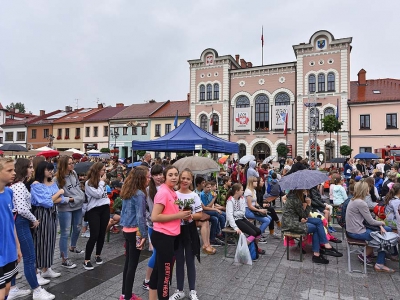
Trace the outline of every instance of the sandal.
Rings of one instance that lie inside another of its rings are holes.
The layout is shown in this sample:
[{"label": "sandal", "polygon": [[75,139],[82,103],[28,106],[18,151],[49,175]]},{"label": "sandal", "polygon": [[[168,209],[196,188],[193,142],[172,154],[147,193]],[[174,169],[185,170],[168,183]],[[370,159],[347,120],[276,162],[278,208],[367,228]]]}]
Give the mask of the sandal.
[{"label": "sandal", "polygon": [[203,253],[210,255],[214,255],[216,253],[216,249],[210,246],[208,247],[203,247],[202,249]]},{"label": "sandal", "polygon": [[384,265],[375,264],[374,268],[376,272],[380,272],[393,273],[395,272],[395,270],[387,267]]}]

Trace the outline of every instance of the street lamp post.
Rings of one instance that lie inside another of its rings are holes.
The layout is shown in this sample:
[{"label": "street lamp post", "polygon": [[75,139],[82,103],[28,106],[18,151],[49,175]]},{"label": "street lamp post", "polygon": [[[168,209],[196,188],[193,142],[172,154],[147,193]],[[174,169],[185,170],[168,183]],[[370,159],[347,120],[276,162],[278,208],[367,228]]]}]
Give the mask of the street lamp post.
[{"label": "street lamp post", "polygon": [[114,131],[111,132],[111,137],[114,138],[114,152],[115,156],[119,157],[118,156],[118,154],[116,154],[117,147],[116,145],[116,141],[119,136],[118,130],[117,132],[114,128]]}]

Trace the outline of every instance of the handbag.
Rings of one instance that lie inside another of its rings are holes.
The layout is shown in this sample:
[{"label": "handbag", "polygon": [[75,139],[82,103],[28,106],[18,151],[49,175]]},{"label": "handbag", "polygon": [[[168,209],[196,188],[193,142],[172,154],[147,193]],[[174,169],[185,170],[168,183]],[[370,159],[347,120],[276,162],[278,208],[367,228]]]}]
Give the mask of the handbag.
[{"label": "handbag", "polygon": [[379,226],[371,225],[365,220],[364,219],[363,224],[366,228],[371,230],[374,231],[380,231],[380,227]]},{"label": "handbag", "polygon": [[262,217],[266,217],[267,215],[268,214],[264,214],[258,211],[252,211],[252,213],[256,216]]}]

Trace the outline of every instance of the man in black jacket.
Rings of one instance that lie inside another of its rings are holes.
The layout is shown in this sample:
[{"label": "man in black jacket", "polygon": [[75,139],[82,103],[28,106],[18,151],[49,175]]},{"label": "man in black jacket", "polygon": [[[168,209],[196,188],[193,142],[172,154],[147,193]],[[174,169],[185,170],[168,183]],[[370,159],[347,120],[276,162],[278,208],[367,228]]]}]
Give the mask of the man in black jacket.
[{"label": "man in black jacket", "polygon": [[288,173],[286,175],[292,174],[293,173],[297,171],[306,169],[306,167],[302,162],[302,158],[301,156],[297,156],[296,158],[296,162],[292,165],[292,167]]}]

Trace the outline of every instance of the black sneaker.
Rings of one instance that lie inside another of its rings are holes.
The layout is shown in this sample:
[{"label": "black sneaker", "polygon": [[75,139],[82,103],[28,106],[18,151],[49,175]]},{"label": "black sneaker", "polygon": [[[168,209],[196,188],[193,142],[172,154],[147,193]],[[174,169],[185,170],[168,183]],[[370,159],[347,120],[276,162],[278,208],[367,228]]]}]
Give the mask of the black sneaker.
[{"label": "black sneaker", "polygon": [[221,244],[219,245],[224,246],[225,244],[226,243],[222,240],[218,238],[215,238],[215,240],[216,240]]},{"label": "black sneaker", "polygon": [[222,246],[222,245],[219,240],[215,239],[215,240],[210,241],[211,246],[216,247]]},{"label": "black sneaker", "polygon": [[337,257],[342,257],[343,255],[342,253],[338,252],[335,248],[331,248],[329,249],[325,248],[325,255]]},{"label": "black sneaker", "polygon": [[312,260],[313,263],[322,264],[329,264],[329,260],[325,259],[322,255],[318,256],[313,255]]},{"label": "black sneaker", "polygon": [[145,283],[147,282],[144,280],[142,286],[143,289],[145,290],[149,290],[149,282]]},{"label": "black sneaker", "polygon": [[86,270],[93,270],[94,268],[90,261],[86,262],[85,263],[84,261],[83,266]]},{"label": "black sneaker", "polygon": [[96,256],[95,260],[96,264],[103,264],[103,261],[100,256]]}]

